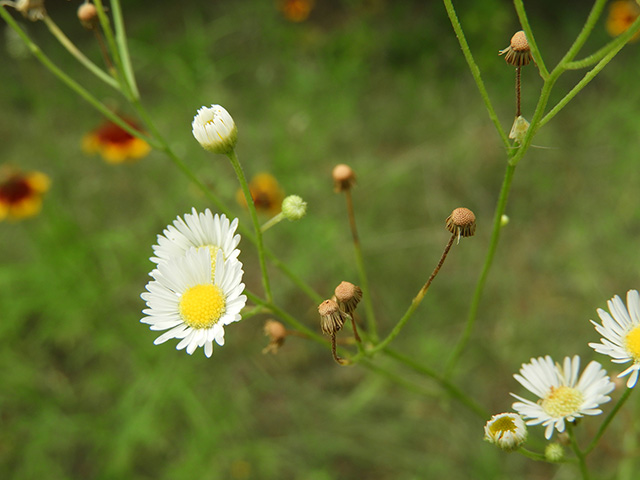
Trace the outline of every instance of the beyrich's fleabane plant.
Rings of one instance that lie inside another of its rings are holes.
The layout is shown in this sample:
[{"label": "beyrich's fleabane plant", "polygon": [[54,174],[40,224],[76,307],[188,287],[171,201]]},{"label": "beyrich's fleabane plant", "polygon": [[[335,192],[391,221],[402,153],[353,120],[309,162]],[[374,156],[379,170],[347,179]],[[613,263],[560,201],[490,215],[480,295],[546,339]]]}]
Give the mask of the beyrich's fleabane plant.
[{"label": "beyrich's fleabane plant", "polygon": [[224,345],[224,327],[241,319],[240,312],[246,303],[247,297],[241,294],[244,289],[242,264],[235,258],[225,262],[222,250],[217,250],[213,277],[211,266],[212,262],[210,248],[198,249],[193,248],[184,255],[159,264],[151,273],[153,280],[148,283],[145,292],[141,296],[149,308],[142,310],[146,316],[139,321],[150,325],[151,330],[167,330],[153,342],[158,345],[172,338],[180,339],[176,349],[186,349],[187,354],[191,354],[199,347],[204,347],[204,352],[207,357],[212,357],[214,340],[218,345]]},{"label": "beyrich's fleabane plant", "polygon": [[571,422],[585,415],[597,415],[603,412],[597,406],[610,401],[609,393],[614,390],[615,386],[599,363],[593,361],[588,364],[581,376],[578,376],[580,363],[580,359],[577,355],[572,358],[566,356],[562,366],[554,362],[550,356],[534,358],[527,364],[523,364],[519,374],[515,374],[513,378],[541,399],[537,402],[532,402],[512,393],[511,395],[521,401],[513,403],[512,407],[527,420],[527,425],[536,425],[541,424],[546,427],[545,437],[550,440],[554,429],[562,433],[565,429],[565,422]]},{"label": "beyrich's fleabane plant", "polygon": [[206,149],[214,153],[223,154],[227,154],[233,150],[237,141],[237,128],[233,119],[226,109],[219,105],[213,105],[210,107],[201,107],[197,112],[192,123],[192,132],[197,141]]},{"label": "beyrich's fleabane plant", "polygon": [[239,234],[235,234],[238,224],[238,218],[231,221],[224,215],[213,214],[208,208],[202,213],[198,213],[194,207],[191,214],[185,214],[182,219],[179,215],[172,225],[168,225],[161,235],[157,237],[158,244],[153,246],[155,257],[151,257],[151,261],[158,263],[169,260],[175,257],[182,256],[193,247],[199,249],[207,247],[211,250],[212,266],[212,272],[215,272],[216,259],[218,249],[223,252],[225,260],[237,258],[240,252],[237,248],[241,238]]},{"label": "beyrich's fleabane plant", "polygon": [[525,443],[527,439],[527,428],[521,416],[515,413],[502,413],[493,416],[487,423],[484,428],[485,434],[485,440],[498,446],[506,451],[513,451],[517,449]]},{"label": "beyrich's fleabane plant", "polygon": [[601,325],[591,320],[597,332],[603,336],[600,343],[588,343],[598,353],[609,355],[614,363],[626,363],[631,361],[632,365],[617,376],[622,377],[630,374],[627,384],[627,388],[632,388],[636,385],[640,371],[640,295],[637,290],[630,290],[627,294],[627,307],[617,295],[607,302],[610,313],[602,309],[596,310],[602,321]]}]

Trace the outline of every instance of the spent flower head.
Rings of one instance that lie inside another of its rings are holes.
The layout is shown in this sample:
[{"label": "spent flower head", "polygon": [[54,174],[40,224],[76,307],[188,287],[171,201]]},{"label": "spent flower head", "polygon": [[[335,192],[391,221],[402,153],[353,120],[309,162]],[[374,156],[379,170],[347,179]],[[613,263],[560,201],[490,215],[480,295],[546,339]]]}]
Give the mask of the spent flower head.
[{"label": "spent flower head", "polygon": [[334,183],[334,189],[336,193],[339,193],[350,189],[354,185],[356,181],[356,177],[354,172],[351,167],[345,164],[339,164],[334,167],[332,172],[332,176]]},{"label": "spent flower head", "polygon": [[84,28],[88,30],[92,30],[97,27],[99,22],[97,9],[94,4],[87,0],[78,7],[77,14],[78,18]]},{"label": "spent flower head", "polygon": [[517,31],[512,37],[509,46],[499,52],[499,55],[504,55],[505,61],[512,66],[520,67],[529,64],[532,58],[529,45],[524,31]]},{"label": "spent flower head", "polygon": [[627,387],[632,388],[636,385],[640,371],[640,295],[637,290],[629,290],[627,294],[627,302],[626,306],[620,297],[616,295],[607,302],[609,312],[599,308],[597,312],[603,324],[599,324],[591,320],[596,330],[604,338],[600,339],[602,343],[588,343],[598,353],[610,356],[613,363],[622,363],[633,362],[630,366],[617,376],[620,377],[628,376]]},{"label": "spent flower head", "polygon": [[343,327],[344,321],[343,313],[341,311],[336,301],[329,299],[327,299],[318,306],[318,311],[321,318],[321,329],[324,334],[333,335]]},{"label": "spent flower head", "polygon": [[269,353],[276,354],[281,346],[283,345],[288,333],[284,325],[280,322],[270,319],[265,322],[264,329],[264,334],[269,337],[269,344],[262,351],[263,354]]},{"label": "spent flower head", "polygon": [[515,413],[502,413],[493,416],[486,424],[484,428],[485,434],[485,440],[498,446],[504,450],[510,452],[516,450],[526,442],[528,434],[526,426],[521,416]]},{"label": "spent flower head", "polygon": [[572,422],[585,415],[598,415],[603,412],[597,406],[610,401],[609,393],[614,390],[615,386],[599,363],[594,361],[589,363],[580,377],[579,374],[580,359],[577,355],[572,358],[566,356],[562,365],[553,362],[551,356],[533,358],[530,363],[521,365],[520,373],[513,376],[520,384],[539,397],[537,402],[530,401],[512,393],[511,395],[521,401],[513,403],[512,407],[527,420],[527,425],[541,425],[546,427],[545,434],[546,439],[551,438],[554,428],[559,432],[565,431],[565,422]]},{"label": "spent flower head", "polygon": [[223,154],[228,154],[233,150],[237,142],[237,128],[233,119],[226,109],[219,105],[211,105],[211,107],[202,106],[194,117],[192,124],[192,133],[202,147],[214,153]]},{"label": "spent flower head", "polygon": [[160,344],[172,338],[180,339],[176,349],[186,349],[187,354],[191,354],[199,347],[203,347],[206,357],[212,357],[214,340],[220,346],[224,345],[225,326],[241,319],[240,312],[246,303],[247,297],[241,294],[244,289],[242,264],[236,259],[224,260],[223,251],[217,250],[214,273],[211,267],[212,261],[210,248],[198,249],[192,248],[186,254],[161,263],[149,274],[154,278],[146,286],[147,291],[141,295],[148,307],[142,311],[146,316],[139,321],[150,325],[150,330],[167,330],[155,339],[154,344]]},{"label": "spent flower head", "polygon": [[362,299],[362,290],[357,286],[349,282],[343,281],[336,287],[334,292],[337,303],[343,312],[352,315],[361,299]]},{"label": "spent flower head", "polygon": [[446,228],[452,233],[458,236],[458,242],[461,237],[465,237],[474,236],[476,229],[476,218],[474,213],[470,210],[464,207],[460,207],[453,210],[453,211],[446,220]]}]

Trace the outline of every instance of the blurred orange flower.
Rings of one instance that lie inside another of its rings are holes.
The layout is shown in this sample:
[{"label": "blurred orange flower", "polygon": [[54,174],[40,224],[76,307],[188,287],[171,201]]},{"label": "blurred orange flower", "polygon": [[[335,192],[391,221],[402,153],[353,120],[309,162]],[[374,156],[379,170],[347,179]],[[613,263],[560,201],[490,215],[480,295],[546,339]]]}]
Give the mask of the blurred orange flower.
[{"label": "blurred orange flower", "polygon": [[4,167],[0,174],[0,221],[7,219],[12,220],[17,220],[34,216],[40,212],[42,203],[42,195],[49,189],[50,183],[49,177],[42,173],[35,171],[23,173],[16,169],[9,167]]},{"label": "blurred orange flower", "polygon": [[[640,15],[640,7],[635,1],[629,0],[618,0],[611,3],[609,7],[609,15],[606,21],[606,31],[612,36],[617,36],[625,32]],[[640,36],[640,32],[631,37],[633,40],[637,40]]]},{"label": "blurred orange flower", "polygon": [[[249,189],[257,211],[267,213],[274,215],[280,212],[283,199],[284,199],[284,193],[274,176],[268,173],[260,173],[253,177],[249,184]],[[242,190],[238,189],[236,196],[238,203],[246,208],[247,204],[244,196]]]},{"label": "blurred orange flower", "polygon": [[[127,162],[132,162],[144,157],[150,152],[151,148],[148,143],[141,139],[134,136],[122,128],[111,121],[107,121],[101,126],[84,136],[82,143],[83,150],[89,154],[99,153],[106,162],[113,164],[117,164]],[[122,119],[129,125],[140,132],[140,128],[133,121],[126,119]]]},{"label": "blurred orange flower", "polygon": [[293,22],[301,22],[307,19],[314,5],[314,0],[281,0],[279,3],[279,7],[286,19]]}]

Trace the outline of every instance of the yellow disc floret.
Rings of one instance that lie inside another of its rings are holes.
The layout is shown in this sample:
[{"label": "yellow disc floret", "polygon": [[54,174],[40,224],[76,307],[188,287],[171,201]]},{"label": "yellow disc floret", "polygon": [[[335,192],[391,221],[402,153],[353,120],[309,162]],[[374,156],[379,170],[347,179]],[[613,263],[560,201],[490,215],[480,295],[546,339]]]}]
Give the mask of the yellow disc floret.
[{"label": "yellow disc floret", "polygon": [[625,340],[625,346],[627,351],[632,357],[635,362],[640,362],[640,326],[636,326],[626,335]]},{"label": "yellow disc floret", "polygon": [[542,400],[541,404],[544,410],[551,416],[555,418],[563,417],[573,415],[577,413],[582,405],[584,400],[584,395],[578,389],[566,386],[562,386],[558,387],[552,387],[548,395]]},{"label": "yellow disc floret", "polygon": [[197,329],[204,329],[212,327],[221,317],[224,313],[226,304],[224,294],[220,287],[212,284],[203,284],[188,288],[182,296],[179,305],[179,309],[181,317],[186,324],[191,327]]}]

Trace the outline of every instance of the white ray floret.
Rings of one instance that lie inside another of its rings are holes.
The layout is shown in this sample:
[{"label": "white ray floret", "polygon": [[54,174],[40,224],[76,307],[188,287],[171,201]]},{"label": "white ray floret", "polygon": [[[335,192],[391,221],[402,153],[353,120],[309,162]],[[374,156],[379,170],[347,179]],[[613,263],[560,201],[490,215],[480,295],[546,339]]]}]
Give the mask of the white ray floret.
[{"label": "white ray floret", "polygon": [[603,412],[598,407],[602,404],[610,401],[609,393],[614,390],[614,384],[610,380],[606,372],[598,362],[593,361],[588,364],[583,373],[579,376],[580,359],[577,355],[572,358],[566,356],[562,365],[553,362],[551,356],[533,358],[530,363],[521,365],[520,374],[515,374],[513,378],[541,399],[535,403],[512,393],[520,402],[513,403],[512,407],[527,420],[527,425],[536,425],[541,424],[546,427],[545,434],[546,439],[551,438],[554,428],[559,432],[565,431],[565,422],[571,422],[585,415],[597,415]]},{"label": "white ray floret", "polygon": [[597,332],[602,336],[601,343],[588,343],[597,352],[611,357],[611,361],[615,363],[622,363],[633,362],[630,366],[617,376],[620,377],[628,376],[627,387],[632,388],[636,385],[640,371],[640,295],[637,290],[629,290],[627,294],[627,306],[617,294],[607,302],[609,312],[599,308],[597,312],[603,324],[591,320]]},{"label": "white ray floret", "polygon": [[196,249],[192,248],[183,255],[161,263],[150,273],[154,280],[147,283],[146,290],[141,296],[148,306],[142,311],[146,316],[140,321],[150,325],[151,330],[167,330],[155,340],[153,344],[160,344],[172,338],[180,339],[176,349],[186,349],[187,354],[191,354],[199,347],[204,347],[204,352],[207,357],[212,356],[214,340],[218,345],[224,345],[225,326],[241,319],[240,312],[246,303],[247,297],[241,293],[244,289],[242,264],[234,258],[224,261],[222,250],[218,250],[213,274],[211,266],[211,253],[209,248]]},{"label": "white ray floret", "polygon": [[201,107],[197,112],[192,123],[192,133],[202,147],[214,153],[225,154],[230,153],[233,149],[237,141],[237,128],[233,119],[226,109],[219,105],[211,105],[211,107]]}]

